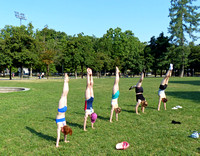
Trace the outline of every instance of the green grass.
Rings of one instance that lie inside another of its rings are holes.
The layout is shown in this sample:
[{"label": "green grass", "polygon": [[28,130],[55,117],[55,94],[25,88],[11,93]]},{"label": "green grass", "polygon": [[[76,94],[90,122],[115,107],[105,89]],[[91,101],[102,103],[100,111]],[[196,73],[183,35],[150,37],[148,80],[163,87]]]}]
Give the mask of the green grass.
[{"label": "green grass", "polygon": [[[195,139],[188,137],[195,130],[200,131],[200,78],[177,78],[171,77],[166,93],[168,99],[166,112],[161,104],[161,111],[157,112],[158,98],[157,91],[162,78],[145,78],[143,82],[144,96],[147,100],[149,105],[145,110],[145,114],[142,114],[139,107],[140,116],[135,114],[135,94],[134,90],[130,91],[128,89],[131,85],[136,84],[139,78],[121,78],[119,84],[120,88],[119,105],[123,110],[119,115],[119,121],[115,122],[115,116],[112,124],[109,121],[111,106],[111,99],[112,87],[114,82],[114,78],[100,79],[94,79],[94,91],[95,97],[93,105],[94,109],[98,116],[95,126],[95,130],[91,129],[91,123],[87,121],[87,132],[83,132],[84,110],[84,95],[86,84],[86,79],[70,79],[69,85],[70,89],[68,96],[68,109],[66,113],[67,124],[73,129],[73,135],[68,137],[70,143],[63,143],[63,136],[61,136],[60,147],[55,149],[56,138],[57,136],[56,131],[57,127],[55,122],[55,118],[57,113],[58,102],[62,92],[63,80],[26,80],[22,81],[18,80],[8,81],[4,80],[0,81],[0,86],[15,87],[23,87],[30,88],[30,91],[24,92],[0,93],[0,155],[200,155],[200,139]],[[114,145],[123,141],[129,142],[130,146],[127,150],[116,150]],[[183,109],[173,110],[171,108],[178,105],[182,105]],[[183,124],[177,125],[171,124],[172,120],[179,121]]]}]

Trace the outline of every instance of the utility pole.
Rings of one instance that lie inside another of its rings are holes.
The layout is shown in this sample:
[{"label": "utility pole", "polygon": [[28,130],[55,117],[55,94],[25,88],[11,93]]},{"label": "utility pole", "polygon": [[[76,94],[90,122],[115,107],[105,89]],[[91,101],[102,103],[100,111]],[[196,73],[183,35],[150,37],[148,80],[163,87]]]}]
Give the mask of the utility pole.
[{"label": "utility pole", "polygon": [[27,20],[24,13],[20,13],[16,11],[15,12],[15,17],[20,19],[20,27],[22,23],[22,20]]}]

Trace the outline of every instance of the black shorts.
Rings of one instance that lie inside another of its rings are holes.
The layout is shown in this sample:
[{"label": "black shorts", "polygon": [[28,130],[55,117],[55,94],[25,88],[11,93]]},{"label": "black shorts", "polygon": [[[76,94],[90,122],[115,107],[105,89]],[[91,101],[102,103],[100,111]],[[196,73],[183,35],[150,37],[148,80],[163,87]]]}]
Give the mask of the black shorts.
[{"label": "black shorts", "polygon": [[139,94],[137,96],[136,94],[136,99],[137,103],[139,98],[141,101],[145,101],[145,99],[143,95],[144,94]]}]

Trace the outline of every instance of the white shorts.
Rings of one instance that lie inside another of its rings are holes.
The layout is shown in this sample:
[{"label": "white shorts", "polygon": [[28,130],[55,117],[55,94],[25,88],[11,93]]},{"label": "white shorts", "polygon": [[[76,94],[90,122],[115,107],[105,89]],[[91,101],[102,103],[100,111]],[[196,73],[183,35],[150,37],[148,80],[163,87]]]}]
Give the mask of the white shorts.
[{"label": "white shorts", "polygon": [[159,88],[158,95],[159,96],[162,98],[165,98],[166,97],[165,92],[164,90],[160,90]]},{"label": "white shorts", "polygon": [[113,108],[118,108],[118,99],[112,99],[111,101],[111,105],[115,107]]},{"label": "white shorts", "polygon": [[94,111],[94,109],[86,109],[85,111],[86,115],[91,115]]}]

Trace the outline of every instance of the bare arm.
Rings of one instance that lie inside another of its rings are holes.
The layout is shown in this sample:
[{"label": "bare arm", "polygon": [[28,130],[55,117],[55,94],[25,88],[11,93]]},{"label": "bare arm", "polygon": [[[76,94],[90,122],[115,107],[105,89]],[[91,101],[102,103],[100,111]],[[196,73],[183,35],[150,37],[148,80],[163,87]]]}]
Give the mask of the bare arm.
[{"label": "bare arm", "polygon": [[62,127],[58,126],[57,131],[57,138],[56,147],[59,147],[60,134],[61,128]]}]

